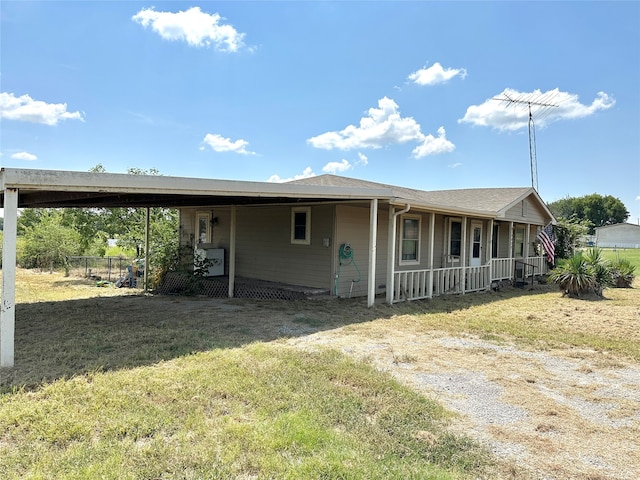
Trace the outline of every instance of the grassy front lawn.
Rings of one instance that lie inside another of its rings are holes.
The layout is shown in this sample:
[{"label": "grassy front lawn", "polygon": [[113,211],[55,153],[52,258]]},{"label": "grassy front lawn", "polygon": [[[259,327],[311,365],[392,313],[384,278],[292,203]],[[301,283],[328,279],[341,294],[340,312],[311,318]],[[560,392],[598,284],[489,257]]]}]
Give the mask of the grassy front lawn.
[{"label": "grassy front lawn", "polygon": [[[494,457],[467,437],[446,430],[450,415],[438,404],[401,385],[373,367],[329,348],[311,352],[295,348],[285,340],[339,327],[346,336],[353,332],[383,342],[391,335],[415,336],[438,330],[462,336],[469,334],[541,350],[558,346],[578,346],[605,352],[636,362],[640,359],[640,334],[638,330],[640,291],[638,278],[633,289],[607,289],[603,300],[564,299],[553,286],[536,285],[533,289],[514,289],[478,295],[444,296],[428,301],[366,308],[361,300],[286,302],[144,296],[134,290],[101,288],[83,280],[18,270],[16,324],[16,368],[0,370],[0,478],[132,478],[256,478],[396,479],[415,478],[491,478]],[[428,361],[430,352],[409,353],[397,351],[398,362]]]},{"label": "grassy front lawn", "polygon": [[[56,275],[19,271],[16,316],[16,369],[0,371],[0,477],[4,479],[45,478],[181,479],[292,478],[408,479],[477,477],[490,460],[489,454],[468,438],[446,432],[448,414],[441,406],[401,385],[371,366],[334,351],[302,352],[277,341],[290,335],[293,327],[304,331],[306,318],[299,310],[311,307],[303,302],[224,302],[208,299],[181,299],[138,296],[117,298],[90,298],[91,293],[103,296],[127,294],[126,289],[112,290]],[[321,317],[332,317],[341,306],[353,307],[353,302],[330,302]],[[75,300],[61,301],[65,294]]]}]

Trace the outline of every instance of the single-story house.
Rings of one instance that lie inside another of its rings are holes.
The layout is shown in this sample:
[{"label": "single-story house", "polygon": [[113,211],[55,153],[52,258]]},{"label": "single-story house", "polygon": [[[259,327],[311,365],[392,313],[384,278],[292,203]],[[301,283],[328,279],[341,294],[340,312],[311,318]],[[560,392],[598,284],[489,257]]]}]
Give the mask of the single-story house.
[{"label": "single-story house", "polygon": [[547,263],[535,237],[542,228],[555,219],[535,190],[529,187],[423,191],[331,175],[322,175],[287,183],[301,187],[334,188],[386,192],[366,199],[323,200],[239,205],[212,204],[180,208],[180,244],[191,250],[217,252],[208,257],[222,257],[220,274],[229,272],[225,266],[234,261],[234,274],[242,277],[320,288],[335,296],[368,296],[385,295],[388,303],[425,298],[448,293],[463,293],[487,290],[493,282],[505,280],[517,281],[546,272]]},{"label": "single-story house", "polygon": [[629,223],[620,223],[618,224],[608,225],[596,228],[595,231],[595,244],[599,247],[624,248],[640,248],[640,225]]},{"label": "single-story house", "polygon": [[0,201],[4,211],[2,306],[0,317],[0,366],[13,366],[13,337],[15,318],[15,277],[17,209],[25,207],[173,207],[180,211],[180,243],[196,255],[211,255],[217,264],[213,272],[228,277],[228,296],[234,297],[236,277],[320,288],[335,296],[366,296],[368,305],[373,305],[376,295],[383,295],[388,303],[425,298],[450,293],[462,294],[490,289],[492,283],[504,280],[515,282],[546,272],[547,264],[536,235],[546,225],[556,220],[534,188],[486,188],[436,191],[424,191],[330,175],[326,175],[284,183],[254,182],[191,178],[3,168],[0,172]]}]

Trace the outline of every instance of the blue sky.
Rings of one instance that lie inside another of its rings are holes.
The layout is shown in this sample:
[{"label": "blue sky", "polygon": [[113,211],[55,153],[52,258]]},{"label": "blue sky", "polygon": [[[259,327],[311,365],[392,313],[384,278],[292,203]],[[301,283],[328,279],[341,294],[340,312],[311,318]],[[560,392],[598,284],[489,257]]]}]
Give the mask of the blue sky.
[{"label": "blue sky", "polygon": [[[539,191],[546,202],[593,193],[618,197],[627,207],[635,224],[640,216],[640,2],[326,2],[255,2],[0,1],[1,25],[0,92],[0,164],[7,167],[86,171],[98,164],[117,174],[130,168],[155,169],[166,175],[260,181],[278,181],[330,173],[426,190],[531,185],[527,102],[533,102]],[[510,104],[495,99],[517,100]]]}]

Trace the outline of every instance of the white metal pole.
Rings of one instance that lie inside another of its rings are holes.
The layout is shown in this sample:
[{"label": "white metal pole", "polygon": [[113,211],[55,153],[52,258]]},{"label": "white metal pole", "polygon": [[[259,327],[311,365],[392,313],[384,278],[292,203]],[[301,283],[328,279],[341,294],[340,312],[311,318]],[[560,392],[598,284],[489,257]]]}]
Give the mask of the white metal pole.
[{"label": "white metal pole", "polygon": [[229,256],[229,286],[228,295],[230,299],[234,297],[235,284],[236,250],[236,228],[237,220],[236,218],[237,214],[235,205],[231,206],[230,233]]},{"label": "white metal pole", "polygon": [[14,367],[14,352],[15,342],[14,338],[15,326],[15,300],[16,264],[17,217],[18,190],[13,188],[4,188],[4,215],[2,265],[2,285],[0,319],[0,367]]},{"label": "white metal pole", "polygon": [[148,283],[149,261],[149,257],[150,235],[150,208],[148,207],[146,208],[145,235],[145,244],[144,271],[143,269],[144,275],[143,279],[144,285],[144,292],[148,291]]}]

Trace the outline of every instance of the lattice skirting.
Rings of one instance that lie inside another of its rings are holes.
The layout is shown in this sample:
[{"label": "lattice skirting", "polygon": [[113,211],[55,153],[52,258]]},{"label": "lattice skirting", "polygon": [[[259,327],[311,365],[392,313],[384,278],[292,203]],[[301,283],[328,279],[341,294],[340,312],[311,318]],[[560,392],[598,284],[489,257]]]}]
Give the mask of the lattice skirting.
[{"label": "lattice skirting", "polygon": [[[199,295],[222,298],[228,297],[228,278],[202,278],[180,272],[169,272],[165,276],[161,285],[156,291],[160,294]],[[307,295],[303,292],[284,288],[275,284],[271,285],[259,281],[235,280],[234,298],[247,298],[267,300],[297,300],[304,299]]]}]

